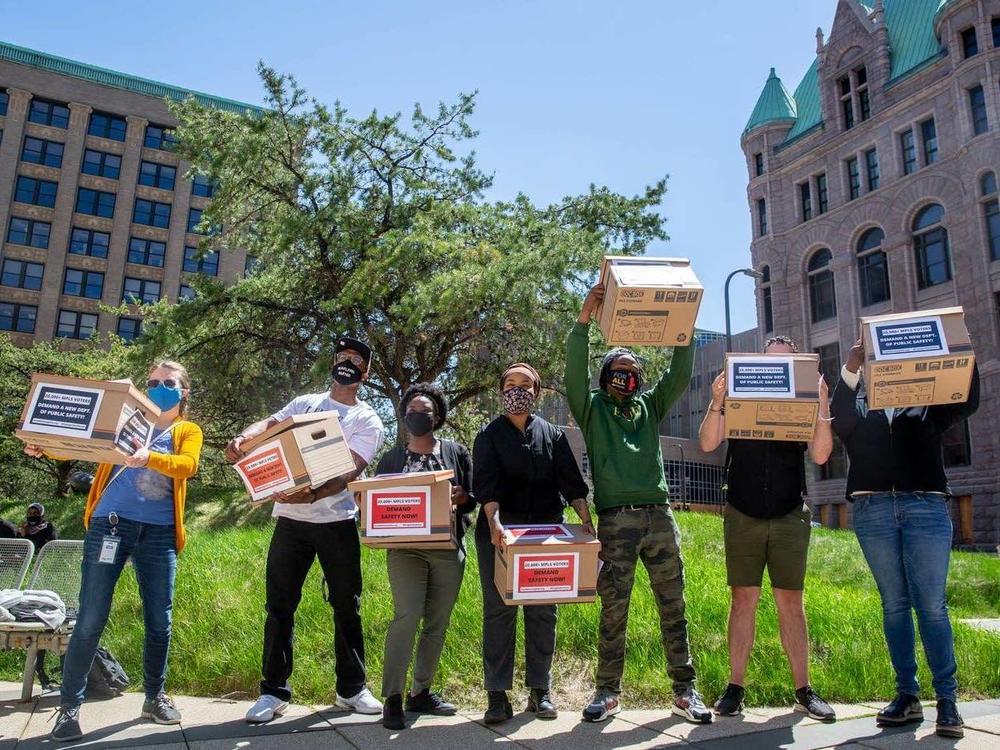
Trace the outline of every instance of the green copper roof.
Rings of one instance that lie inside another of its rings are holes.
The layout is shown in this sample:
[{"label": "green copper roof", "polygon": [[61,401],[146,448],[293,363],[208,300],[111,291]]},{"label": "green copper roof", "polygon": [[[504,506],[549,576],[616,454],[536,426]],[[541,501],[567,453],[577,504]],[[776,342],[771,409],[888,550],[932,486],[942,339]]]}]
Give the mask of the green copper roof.
[{"label": "green copper roof", "polygon": [[796,103],[775,73],[775,69],[771,68],[770,73],[754,109],[744,130],[744,134],[760,126],[774,122],[796,119]]},{"label": "green copper roof", "polygon": [[257,106],[193,91],[135,76],[106,69],[6,43],[0,41],[0,59],[94,82],[103,85],[125,90],[160,99],[168,98],[179,101],[191,96],[204,105],[241,114],[247,111],[258,112],[262,109]]},{"label": "green copper roof", "polygon": [[785,143],[793,140],[821,123],[821,110],[818,81],[818,59],[815,59],[795,91],[795,98],[798,116],[795,124],[786,136]]}]

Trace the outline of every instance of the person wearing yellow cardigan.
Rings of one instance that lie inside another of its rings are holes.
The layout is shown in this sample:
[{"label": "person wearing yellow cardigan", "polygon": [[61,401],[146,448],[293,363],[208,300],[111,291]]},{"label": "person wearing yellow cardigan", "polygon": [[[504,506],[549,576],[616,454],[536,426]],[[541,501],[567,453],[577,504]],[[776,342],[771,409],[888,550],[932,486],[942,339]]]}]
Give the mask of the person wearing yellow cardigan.
[{"label": "person wearing yellow cardigan", "polygon": [[[121,464],[101,464],[98,468],[85,506],[84,521],[86,528],[79,611],[64,662],[60,709],[50,738],[57,741],[70,741],[83,737],[78,717],[92,663],[110,612],[115,586],[129,557],[132,561],[142,602],[145,627],[143,659],[145,699],[140,716],[160,724],[178,724],[181,716],[164,692],[172,621],[172,609],[177,555],[185,545],[184,514],[187,480],[196,473],[203,441],[202,428],[184,418],[190,391],[189,373],[178,362],[159,362],[148,372],[147,395],[162,410],[148,447],[136,443],[135,453],[123,457]],[[37,457],[44,455],[40,447],[28,445],[24,452]]]}]

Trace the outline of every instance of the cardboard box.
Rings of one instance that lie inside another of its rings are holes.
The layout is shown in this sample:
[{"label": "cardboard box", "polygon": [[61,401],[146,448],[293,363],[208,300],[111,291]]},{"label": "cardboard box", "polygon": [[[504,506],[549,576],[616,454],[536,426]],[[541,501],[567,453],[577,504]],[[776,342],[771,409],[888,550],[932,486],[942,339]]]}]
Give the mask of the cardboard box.
[{"label": "cardboard box", "polygon": [[975,358],[962,307],[939,309],[861,318],[861,337],[864,343],[866,356],[864,376],[869,408],[880,409],[888,407],[903,408],[963,402],[968,399]]},{"label": "cardboard box", "polygon": [[601,330],[608,344],[614,346],[687,346],[691,344],[697,315],[704,292],[687,259],[677,258],[606,256],[603,261],[600,278],[605,287],[605,296],[598,317]]},{"label": "cardboard box", "polygon": [[337,411],[328,411],[291,416],[281,421],[258,436],[244,442],[243,447],[246,455],[233,465],[243,481],[253,503],[265,502],[277,492],[293,492],[310,487],[315,488],[332,479],[354,471],[355,463],[341,427]]},{"label": "cardboard box", "polygon": [[812,439],[818,414],[819,402],[818,385],[819,359],[817,354],[726,354],[727,395],[725,402],[725,438],[807,442]]},{"label": "cardboard box", "polygon": [[494,581],[501,598],[508,605],[558,604],[595,601],[601,543],[594,537],[584,533],[580,525],[560,524],[507,525],[504,544],[496,549]]},{"label": "cardboard box", "polygon": [[367,546],[383,548],[436,549],[457,549],[456,520],[451,501],[453,470],[438,471],[386,474],[351,482],[348,488],[356,494],[360,510],[361,543]]},{"label": "cardboard box", "polygon": [[102,381],[40,373],[34,373],[28,397],[14,435],[26,443],[39,445],[56,457],[102,463],[121,463],[124,456],[135,452],[134,437],[146,446],[151,441],[154,422],[160,415],[160,410],[130,381]]}]

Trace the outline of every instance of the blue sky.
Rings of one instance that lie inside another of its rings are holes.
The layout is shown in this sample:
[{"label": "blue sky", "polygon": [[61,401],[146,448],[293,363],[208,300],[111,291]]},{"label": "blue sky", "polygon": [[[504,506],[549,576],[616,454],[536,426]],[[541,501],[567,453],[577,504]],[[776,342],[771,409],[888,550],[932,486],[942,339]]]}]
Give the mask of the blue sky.
[{"label": "blue sky", "polygon": [[[261,0],[152,3],[101,0],[98,4],[49,0],[41,13],[35,3],[5,3],[1,39],[15,44],[239,100],[259,103],[261,90],[254,70],[257,59],[295,75],[311,94],[324,101],[341,100],[353,113],[409,111],[415,101],[430,105],[464,91],[480,91],[473,124],[482,132],[476,144],[481,167],[496,174],[492,197],[507,198],[520,191],[543,203],[586,190],[591,181],[631,195],[665,174],[670,174],[670,190],[662,207],[671,241],[656,245],[655,253],[690,257],[707,290],[698,325],[723,330],[722,284],[728,271],[749,264],[750,220],[745,198],[746,170],[738,139],[772,64],[791,91],[814,57],[816,26],[829,30],[837,0],[723,0],[511,1],[420,2],[379,0],[311,2]],[[734,331],[756,325],[751,282],[743,276],[733,282]]]}]

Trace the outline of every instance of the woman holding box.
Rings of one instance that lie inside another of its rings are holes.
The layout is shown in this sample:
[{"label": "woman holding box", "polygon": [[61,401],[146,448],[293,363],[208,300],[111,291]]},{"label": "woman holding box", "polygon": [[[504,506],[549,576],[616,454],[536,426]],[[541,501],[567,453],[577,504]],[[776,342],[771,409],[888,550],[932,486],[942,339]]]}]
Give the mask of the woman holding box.
[{"label": "woman holding box", "polygon": [[387,729],[398,730],[405,728],[403,692],[418,626],[423,623],[413,666],[412,686],[405,702],[405,711],[447,716],[456,714],[455,707],[430,690],[440,659],[450,618],[461,587],[466,557],[464,537],[476,502],[472,493],[472,459],[465,445],[436,438],[435,431],[444,425],[448,411],[448,402],[442,390],[429,382],[410,386],[403,395],[400,409],[408,440],[405,445],[398,445],[386,454],[377,465],[376,474],[386,474],[449,470],[454,472],[451,500],[456,515],[458,548],[446,550],[412,549],[388,549],[387,566],[394,607],[394,617],[387,632],[383,672],[383,724]]},{"label": "woman holding box", "polygon": [[[564,433],[531,411],[540,393],[540,378],[532,366],[517,362],[506,369],[499,381],[505,414],[494,419],[476,438],[473,451],[476,496],[482,507],[476,527],[476,543],[483,598],[483,655],[485,686],[490,700],[484,719],[487,724],[497,724],[513,717],[513,710],[506,692],[512,690],[517,607],[505,605],[494,584],[495,546],[501,546],[505,524],[547,524],[563,522],[563,507],[569,500],[589,533],[594,534],[586,498],[588,490]],[[552,659],[555,647],[557,614],[556,605],[524,606],[526,685],[531,691],[526,709],[541,718],[556,718],[557,712],[550,695]]]},{"label": "woman holding box", "polygon": [[[145,699],[140,716],[160,724],[178,724],[181,716],[164,692],[171,632],[172,610],[177,555],[185,545],[184,512],[187,480],[197,472],[203,439],[201,427],[184,419],[190,391],[189,373],[178,362],[162,361],[153,366],[148,375],[147,396],[162,411],[154,426],[149,446],[136,445],[135,453],[123,457],[121,465],[101,464],[98,468],[85,506],[84,521],[86,526],[79,611],[64,662],[60,709],[50,738],[59,742],[82,738],[78,714],[97,647],[109,616],[115,586],[128,559],[132,559],[143,607],[145,634],[143,657]],[[45,455],[39,446],[27,445],[24,452],[36,457]]]}]

